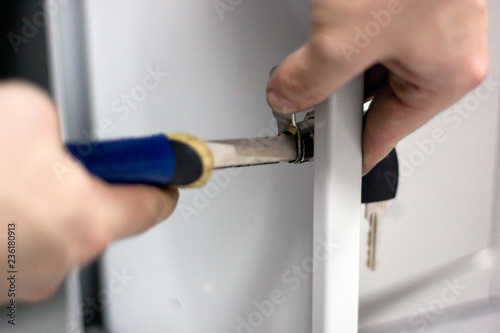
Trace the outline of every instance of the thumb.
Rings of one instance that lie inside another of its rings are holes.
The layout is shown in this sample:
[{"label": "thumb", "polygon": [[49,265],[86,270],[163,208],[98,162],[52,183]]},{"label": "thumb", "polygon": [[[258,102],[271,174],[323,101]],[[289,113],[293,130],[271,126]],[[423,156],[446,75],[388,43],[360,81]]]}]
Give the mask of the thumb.
[{"label": "thumb", "polygon": [[312,35],[306,44],[286,58],[273,74],[267,88],[267,96],[268,102],[273,109],[281,113],[291,113],[306,109],[320,103],[346,83],[370,66],[371,61],[370,52],[366,52],[367,57],[357,57],[354,61],[343,52],[342,45],[348,45],[338,41],[333,37],[323,35],[319,36]]}]

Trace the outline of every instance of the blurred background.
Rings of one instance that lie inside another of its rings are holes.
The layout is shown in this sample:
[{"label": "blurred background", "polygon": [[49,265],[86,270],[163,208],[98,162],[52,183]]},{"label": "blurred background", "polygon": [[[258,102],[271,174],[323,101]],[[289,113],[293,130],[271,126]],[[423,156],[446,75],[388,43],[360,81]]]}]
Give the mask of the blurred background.
[{"label": "blurred background", "polygon": [[[205,140],[248,137],[271,130],[271,117],[264,95],[269,70],[304,41],[308,32],[307,4],[300,0],[222,1],[230,10],[220,12],[213,1],[53,0],[48,24],[26,28],[36,14],[44,11],[42,1],[4,0],[0,4],[0,78],[23,77],[51,90],[59,105],[65,138],[107,138],[167,132],[190,132]],[[275,288],[285,288],[287,300],[256,332],[309,333],[311,322],[312,278],[304,278],[297,290],[286,289],[280,276],[312,254],[313,167],[280,165],[246,169],[234,174],[218,172],[209,190],[182,191],[179,209],[171,219],[141,236],[113,244],[100,261],[70,276],[67,284],[51,299],[42,304],[22,306],[19,310],[19,326],[14,329],[0,326],[2,332],[62,332],[99,331],[120,332],[237,332],[238,320],[255,311],[254,302],[264,299]],[[500,103],[500,25],[500,3],[490,0],[490,74],[483,85],[397,145],[400,162],[400,188],[397,198],[389,203],[386,216],[381,225],[380,264],[374,273],[365,268],[367,221],[361,220],[360,295],[359,327],[362,333],[389,332],[498,332],[500,325],[500,267],[497,255],[500,244]],[[164,73],[158,88],[124,113],[122,94],[131,94],[151,71]],[[131,278],[115,288],[124,271]],[[13,44],[12,33],[24,38]],[[101,125],[111,121],[112,127]]]}]

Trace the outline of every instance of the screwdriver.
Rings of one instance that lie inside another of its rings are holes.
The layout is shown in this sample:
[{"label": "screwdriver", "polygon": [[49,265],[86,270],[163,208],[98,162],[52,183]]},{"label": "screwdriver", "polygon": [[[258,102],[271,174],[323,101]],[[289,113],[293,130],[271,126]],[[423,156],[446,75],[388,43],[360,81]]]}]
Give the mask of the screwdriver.
[{"label": "screwdriver", "polygon": [[297,157],[297,148],[295,136],[282,134],[272,137],[267,137],[206,142],[187,134],[173,134],[167,135],[160,134],[147,137],[104,141],[68,143],[66,147],[73,156],[78,160],[92,173],[109,183],[132,184],[146,184],[158,186],[177,186],[200,187],[206,184],[211,175],[213,169],[217,169],[295,161]]},{"label": "screwdriver", "polygon": [[[161,187],[166,186],[201,187],[205,185],[214,169],[270,164],[285,162],[297,164],[312,161],[314,157],[314,110],[305,115],[304,121],[296,122],[295,115],[282,115],[274,113],[278,124],[279,134],[272,137],[212,141],[206,142],[188,134],[159,134],[147,137],[88,142],[71,142],[65,145],[68,151],[92,173],[109,183],[130,184],[147,184]],[[398,182],[398,167],[396,151],[394,150],[362,179],[362,203],[375,203],[395,198]]]},{"label": "screwdriver", "polygon": [[302,121],[296,122],[296,115],[282,115],[272,111],[277,123],[278,131],[277,136],[205,142],[189,134],[159,134],[148,137],[89,142],[71,142],[65,145],[68,151],[92,173],[109,183],[130,184],[147,184],[161,187],[166,186],[201,187],[205,185],[210,177],[213,170],[217,169],[279,163],[279,162],[302,163],[313,160],[314,146],[314,111],[308,112]]}]

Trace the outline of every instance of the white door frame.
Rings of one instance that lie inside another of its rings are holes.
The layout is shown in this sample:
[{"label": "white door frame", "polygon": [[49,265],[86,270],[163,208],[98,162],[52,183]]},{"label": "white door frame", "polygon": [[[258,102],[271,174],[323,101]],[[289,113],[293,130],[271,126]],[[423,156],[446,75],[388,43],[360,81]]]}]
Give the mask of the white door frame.
[{"label": "white door frame", "polygon": [[327,253],[323,258],[314,251],[316,268],[313,279],[313,308],[312,315],[313,333],[332,333],[336,332],[353,333],[358,332],[360,215],[362,150],[361,145],[362,130],[363,78],[357,78],[340,90],[317,108],[315,119],[315,169],[314,192],[314,244],[326,244]]}]

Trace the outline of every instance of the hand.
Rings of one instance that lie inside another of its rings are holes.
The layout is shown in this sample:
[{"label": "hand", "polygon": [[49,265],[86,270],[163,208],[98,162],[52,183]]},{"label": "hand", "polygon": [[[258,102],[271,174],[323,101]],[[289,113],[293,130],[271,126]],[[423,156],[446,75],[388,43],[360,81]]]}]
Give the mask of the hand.
[{"label": "hand", "polygon": [[[140,233],[168,217],[172,213],[178,198],[178,191],[174,188],[163,190],[148,186],[110,185],[92,176],[65,151],[60,138],[57,114],[53,104],[47,95],[37,88],[20,82],[10,82],[0,84],[0,212],[0,271],[4,276],[8,270],[7,261],[7,236],[8,224],[15,223],[17,284],[16,301],[37,301],[45,298],[54,292],[71,269],[92,260],[112,241]],[[0,281],[0,303],[7,301],[8,281],[3,277]],[[69,170],[61,180],[54,169],[54,165],[65,165]]]},{"label": "hand", "polygon": [[287,58],[272,76],[267,89],[268,102],[276,110],[283,113],[290,113],[305,109],[322,101],[354,77],[366,70],[365,93],[375,95],[369,111],[363,138],[363,175],[367,172],[391,151],[397,142],[427,122],[438,113],[457,101],[464,95],[482,82],[486,75],[488,66],[487,45],[487,20],[486,1],[479,0],[312,0],[312,27],[308,41],[298,50]]}]

